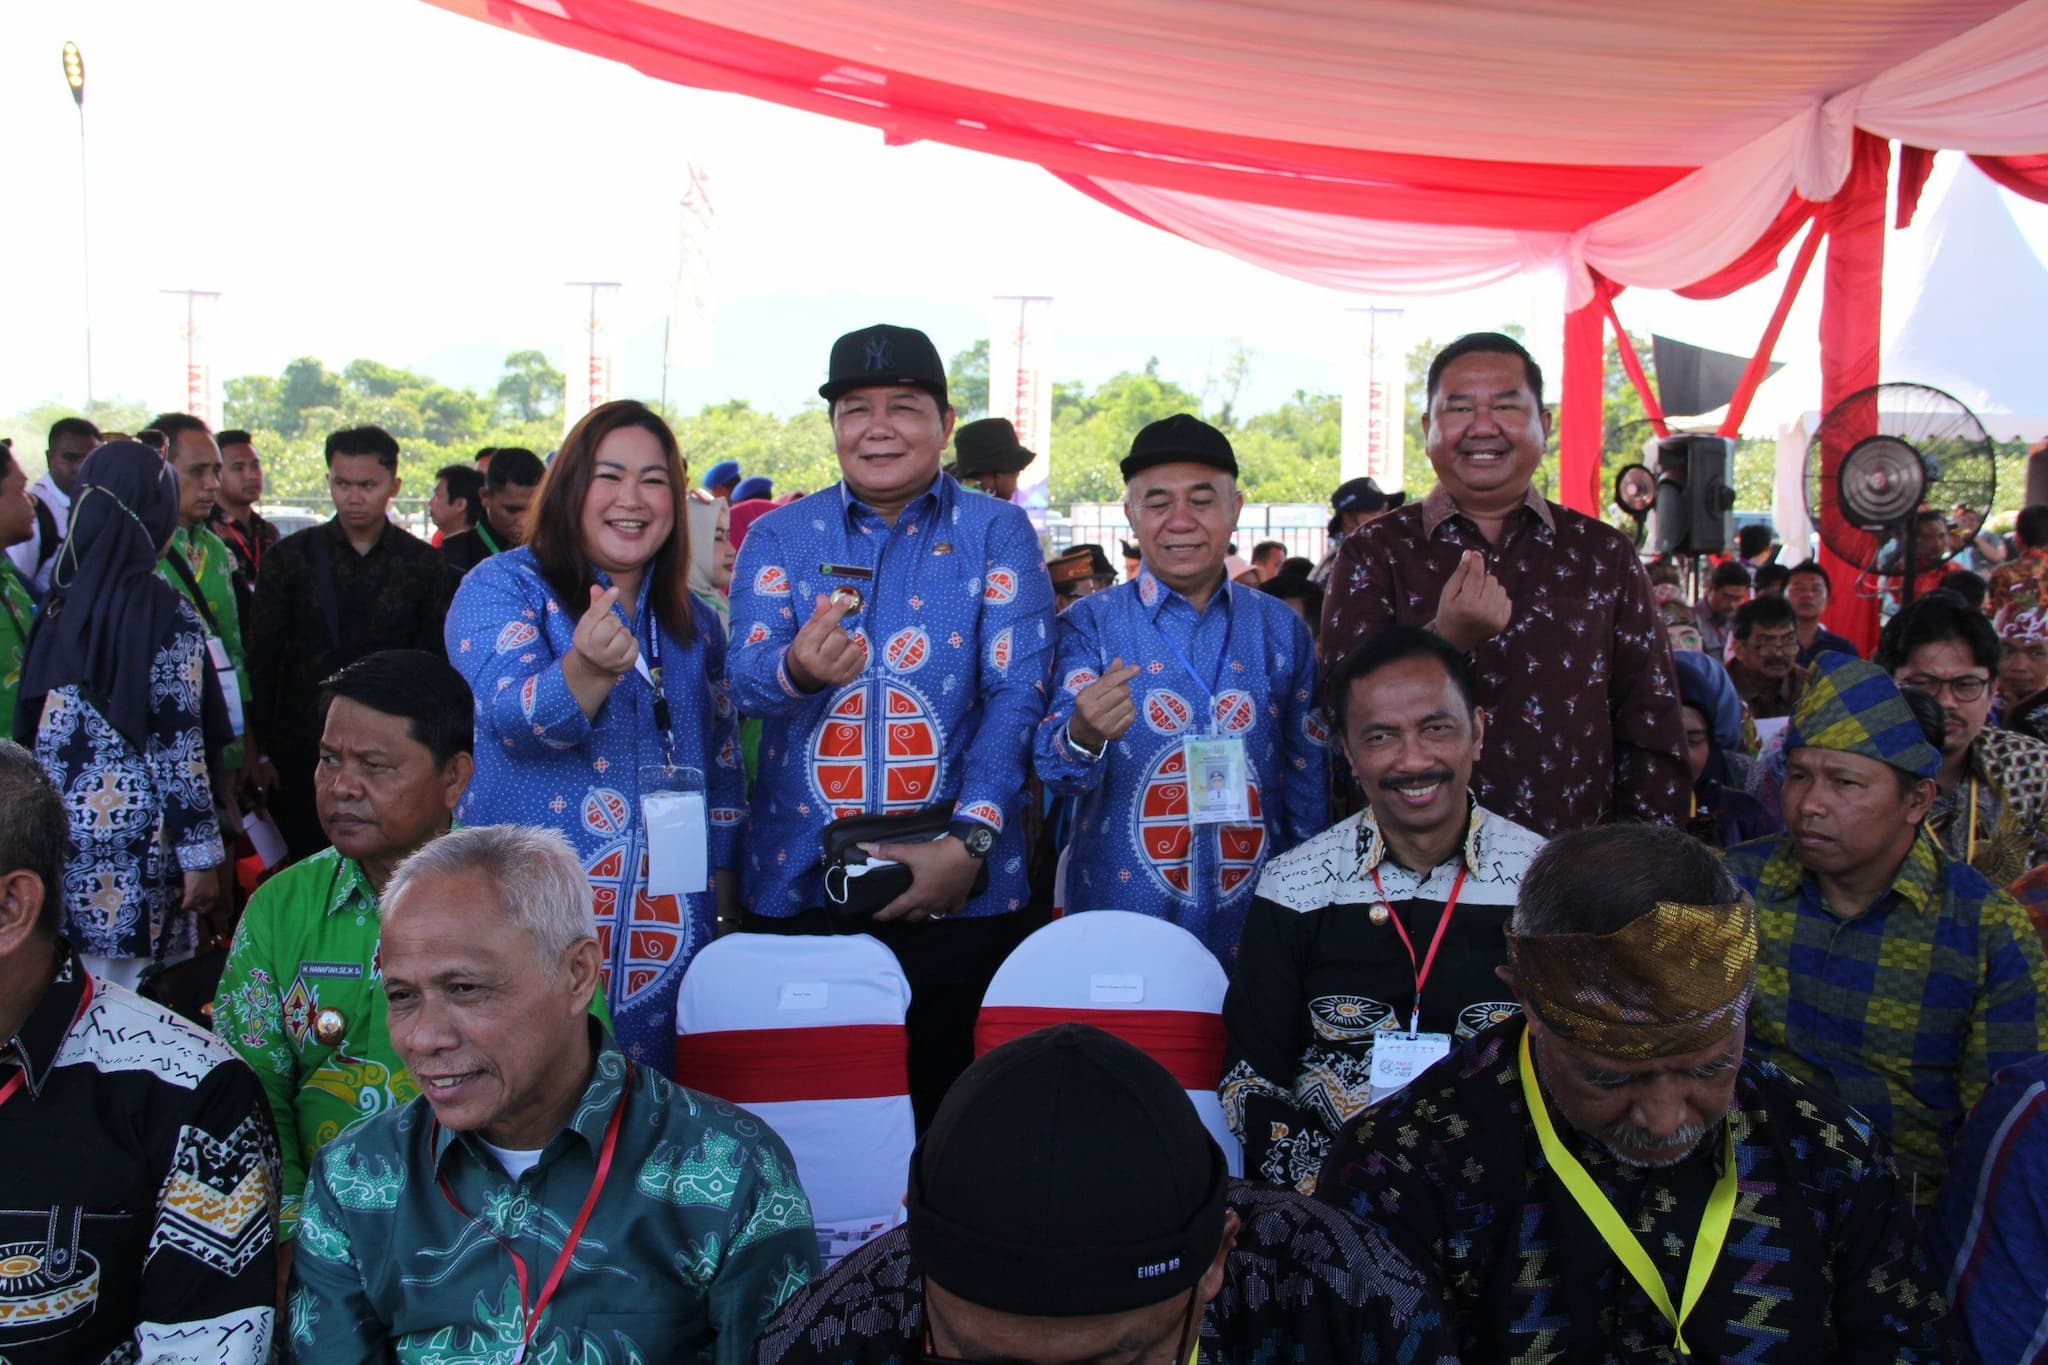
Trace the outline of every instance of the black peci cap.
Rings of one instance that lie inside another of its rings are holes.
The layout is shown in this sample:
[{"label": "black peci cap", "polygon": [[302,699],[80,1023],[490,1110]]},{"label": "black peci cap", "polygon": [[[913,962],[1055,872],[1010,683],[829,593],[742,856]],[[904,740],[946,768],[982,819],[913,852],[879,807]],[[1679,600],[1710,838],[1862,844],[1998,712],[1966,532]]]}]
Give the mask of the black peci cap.
[{"label": "black peci cap", "polygon": [[920,330],[888,324],[878,324],[842,335],[832,346],[827,380],[817,391],[828,404],[849,391],[865,387],[906,386],[925,390],[935,398],[942,409],[949,405],[945,367],[929,337]]},{"label": "black peci cap", "polygon": [[1068,1023],[1031,1033],[981,1056],[954,1084],[912,1157],[906,1206],[909,1246],[917,1272],[965,1301],[996,1311],[1031,1316],[1070,1317],[1132,1311],[1188,1294],[1222,1246],[1228,1176],[1224,1159],[1181,1086],[1163,1066],[1128,1043],[1090,1026]]},{"label": "black peci cap", "polygon": [[1179,413],[1149,424],[1138,433],[1120,467],[1126,483],[1138,473],[1161,464],[1189,462],[1212,466],[1235,477],[1238,471],[1233,449],[1221,431],[1189,414]]}]

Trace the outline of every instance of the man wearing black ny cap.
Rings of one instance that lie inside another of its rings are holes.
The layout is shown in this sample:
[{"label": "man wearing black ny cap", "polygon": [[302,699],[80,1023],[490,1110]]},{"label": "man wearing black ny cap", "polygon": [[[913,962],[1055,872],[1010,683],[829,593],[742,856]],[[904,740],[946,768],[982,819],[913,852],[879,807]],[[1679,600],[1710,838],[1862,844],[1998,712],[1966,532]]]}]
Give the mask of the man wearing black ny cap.
[{"label": "man wearing black ny cap", "polygon": [[[1052,644],[1053,594],[1034,531],[1021,507],[966,492],[939,471],[941,454],[954,428],[943,363],[928,337],[913,329],[879,324],[838,338],[820,394],[829,404],[842,481],[762,516],[749,530],[733,575],[729,679],[738,709],[763,721],[750,839],[742,870],[750,931],[795,933],[870,932],[896,952],[914,993],[907,1017],[911,1095],[921,1124],[971,1056],[971,1031],[983,988],[1025,929],[1026,876],[1022,821],[1031,731],[1043,715]],[[841,824],[832,834],[856,837],[867,858],[849,858],[865,877],[872,858],[910,869],[909,888],[865,912],[846,866],[825,877],[823,846],[828,825],[873,816],[923,817],[922,841]]]},{"label": "man wearing black ny cap", "polygon": [[1034,742],[1035,771],[1051,790],[1077,800],[1066,904],[1069,910],[1125,909],[1165,918],[1196,934],[1227,967],[1232,963],[1254,884],[1264,861],[1311,836],[1327,823],[1328,731],[1315,708],[1313,641],[1301,619],[1279,599],[1226,579],[1225,554],[1242,505],[1234,453],[1224,433],[1186,413],[1144,427],[1121,466],[1128,487],[1124,508],[1145,552],[1138,579],[1088,597],[1060,615],[1051,706]]},{"label": "man wearing black ny cap", "polygon": [[1404,492],[1384,493],[1372,477],[1358,477],[1340,484],[1331,497],[1333,514],[1328,527],[1329,545],[1327,551],[1311,575],[1311,582],[1326,588],[1339,545],[1346,536],[1381,516],[1402,506],[1407,498]]},{"label": "man wearing black ny cap", "polygon": [[977,487],[983,492],[1006,501],[1015,496],[1021,472],[1035,460],[1035,453],[1021,445],[1013,424],[1006,418],[992,417],[965,424],[954,433],[953,442],[956,458],[952,473],[959,482]]},{"label": "man wearing black ny cap", "polygon": [[912,1158],[905,1225],[867,1244],[784,1306],[759,1340],[756,1365],[835,1365],[906,1360],[1169,1365],[1187,1362],[1433,1362],[1455,1358],[1436,1289],[1381,1230],[1284,1191],[1229,1181],[1224,1160],[1178,1083],[1160,1064],[1125,1042],[1083,1024],[1061,1024],[991,1050],[962,1076]]}]

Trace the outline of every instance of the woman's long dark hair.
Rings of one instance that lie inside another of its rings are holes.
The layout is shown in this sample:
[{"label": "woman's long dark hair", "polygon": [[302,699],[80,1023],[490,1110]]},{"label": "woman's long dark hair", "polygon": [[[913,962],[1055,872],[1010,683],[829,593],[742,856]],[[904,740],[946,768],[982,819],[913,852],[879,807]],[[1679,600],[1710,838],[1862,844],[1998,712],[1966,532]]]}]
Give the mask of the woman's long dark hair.
[{"label": "woman's long dark hair", "polygon": [[695,628],[688,583],[690,560],[686,507],[687,483],[677,440],[664,420],[640,401],[618,400],[595,407],[572,427],[548,467],[535,498],[528,544],[547,583],[573,621],[588,609],[590,588],[596,583],[589,558],[582,543],[581,513],[592,482],[596,451],[606,437],[618,430],[637,427],[654,435],[663,449],[671,487],[674,516],[671,534],[657,550],[648,567],[649,607],[669,637],[684,645],[694,640]]}]

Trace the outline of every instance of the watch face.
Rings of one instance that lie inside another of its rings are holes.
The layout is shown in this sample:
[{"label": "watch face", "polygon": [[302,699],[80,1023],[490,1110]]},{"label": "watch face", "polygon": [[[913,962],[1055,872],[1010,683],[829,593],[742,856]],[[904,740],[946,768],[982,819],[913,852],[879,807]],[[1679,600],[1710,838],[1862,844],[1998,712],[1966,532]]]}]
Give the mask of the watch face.
[{"label": "watch face", "polygon": [[995,837],[993,832],[984,827],[974,830],[964,842],[968,852],[977,857],[985,857],[992,848]]}]

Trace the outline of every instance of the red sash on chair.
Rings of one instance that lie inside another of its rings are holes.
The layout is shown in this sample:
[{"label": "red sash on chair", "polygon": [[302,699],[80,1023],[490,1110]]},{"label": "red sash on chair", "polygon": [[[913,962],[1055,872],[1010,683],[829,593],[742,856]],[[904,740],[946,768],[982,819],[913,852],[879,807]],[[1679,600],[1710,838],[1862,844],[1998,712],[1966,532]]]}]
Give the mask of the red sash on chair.
[{"label": "red sash on chair", "polygon": [[1220,1014],[1196,1011],[1062,1008],[1004,1005],[985,1005],[980,1012],[975,1032],[975,1050],[977,1057],[1004,1043],[1055,1024],[1073,1022],[1095,1026],[1135,1046],[1165,1067],[1186,1090],[1214,1091],[1222,1076],[1225,1034]]},{"label": "red sash on chair", "polygon": [[677,1035],[675,1050],[675,1079],[680,1084],[738,1105],[902,1096],[908,1094],[907,1035],[900,1023],[779,1029],[731,1030]]}]

